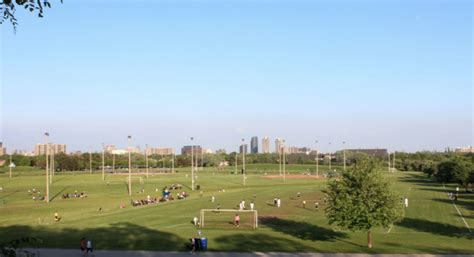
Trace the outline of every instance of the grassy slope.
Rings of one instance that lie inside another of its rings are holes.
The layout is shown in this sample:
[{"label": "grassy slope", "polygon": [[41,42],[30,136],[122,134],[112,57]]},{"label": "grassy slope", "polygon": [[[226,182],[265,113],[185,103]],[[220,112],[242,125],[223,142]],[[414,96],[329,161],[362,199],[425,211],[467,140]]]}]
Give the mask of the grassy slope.
[{"label": "grassy slope", "polygon": [[[255,231],[246,227],[234,228],[229,224],[234,214],[229,215],[229,220],[218,224],[209,219],[208,227],[203,230],[203,235],[208,237],[210,250],[237,251],[306,251],[325,252],[442,253],[447,252],[474,253],[472,236],[468,232],[441,185],[430,182],[418,173],[400,173],[387,176],[395,182],[396,190],[410,199],[410,205],[406,212],[406,218],[387,233],[387,229],[377,229],[374,236],[376,248],[369,250],[365,247],[366,233],[336,232],[328,226],[322,210],[314,211],[314,201],[321,197],[320,189],[324,185],[323,181],[297,179],[284,181],[264,178],[257,175],[250,175],[246,187],[242,187],[242,176],[207,172],[198,176],[205,196],[201,197],[197,191],[188,199],[144,207],[132,207],[128,205],[130,199],[127,195],[126,176],[107,176],[108,185],[101,181],[101,174],[77,174],[57,175],[52,186],[52,197],[56,196],[51,203],[33,202],[26,191],[33,187],[44,190],[44,177],[25,175],[9,180],[5,174],[1,175],[0,184],[5,189],[0,194],[0,233],[2,241],[27,235],[43,237],[43,247],[77,248],[80,237],[85,236],[92,238],[97,249],[182,250],[186,239],[197,235],[197,231],[191,224],[192,217],[198,216],[201,208],[214,208],[218,202],[225,208],[234,208],[242,198],[249,202],[256,193],[256,204],[260,217],[260,228]],[[155,190],[173,183],[191,184],[182,172],[177,174],[152,176],[144,182],[145,194],[138,194],[139,189],[138,180],[134,180],[133,198],[145,198],[147,194],[156,195]],[[470,195],[461,197],[458,205],[471,226],[474,222],[474,198]],[[60,194],[75,191],[87,191],[89,199],[60,199]],[[282,198],[282,208],[275,208],[269,204],[275,196]],[[57,210],[64,219],[56,224],[52,217]],[[302,198],[307,199],[310,209],[301,208]],[[216,195],[216,203],[210,203],[210,195]],[[120,210],[119,205],[123,200],[128,207]],[[301,199],[295,199],[298,191],[302,193]],[[217,191],[222,188],[226,189],[225,194]],[[105,210],[101,213],[97,212],[100,206]],[[295,168],[294,172],[301,172],[302,168]]]}]

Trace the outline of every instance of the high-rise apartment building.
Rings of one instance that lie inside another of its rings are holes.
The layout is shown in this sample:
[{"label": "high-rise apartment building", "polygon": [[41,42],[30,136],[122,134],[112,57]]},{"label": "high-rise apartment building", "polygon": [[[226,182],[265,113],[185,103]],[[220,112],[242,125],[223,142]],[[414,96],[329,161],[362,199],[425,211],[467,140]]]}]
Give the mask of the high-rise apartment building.
[{"label": "high-rise apartment building", "polygon": [[262,151],[265,155],[266,154],[270,153],[270,141],[268,137],[264,137],[262,140]]},{"label": "high-rise apartment building", "polygon": [[276,138],[275,141],[275,153],[277,153],[281,152],[281,148],[283,147],[283,139],[279,138]]},{"label": "high-rise apartment building", "polygon": [[250,148],[252,154],[257,154],[258,152],[258,138],[257,136],[253,136],[251,139],[251,144]]},{"label": "high-rise apartment building", "polygon": [[243,154],[241,153],[247,154],[248,152],[248,146],[247,144],[243,144],[241,145],[240,145],[239,149],[239,153]]},{"label": "high-rise apartment building", "polygon": [[2,146],[4,145],[2,144],[4,143],[0,142],[0,156],[6,155],[7,153],[6,148]]},{"label": "high-rise apartment building", "polygon": [[200,145],[195,145],[193,146],[189,145],[187,146],[183,146],[181,150],[181,154],[184,155],[191,155],[191,152],[192,150],[194,154],[200,153],[198,154],[202,153],[202,149],[203,150]]},{"label": "high-rise apartment building", "polygon": [[[66,152],[66,145],[64,144],[49,144],[49,149],[48,154],[52,153],[56,154],[63,153],[65,154]],[[37,144],[35,147],[34,154],[37,155],[45,155],[47,147],[46,146],[48,145],[44,144]]]},{"label": "high-rise apartment building", "polygon": [[150,148],[146,149],[147,156],[148,155],[172,155],[174,151],[173,150],[172,148],[166,147],[158,147],[154,148]]}]

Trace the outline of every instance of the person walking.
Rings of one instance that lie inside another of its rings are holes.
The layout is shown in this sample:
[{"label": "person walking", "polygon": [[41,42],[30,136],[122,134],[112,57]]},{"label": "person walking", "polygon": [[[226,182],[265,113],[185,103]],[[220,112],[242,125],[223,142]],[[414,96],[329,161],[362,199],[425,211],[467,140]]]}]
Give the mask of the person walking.
[{"label": "person walking", "polygon": [[239,227],[240,223],[240,218],[239,214],[236,214],[235,218],[234,222],[235,220],[235,226],[238,227]]},{"label": "person walking", "polygon": [[306,207],[306,201],[304,200],[302,202],[304,210]]}]

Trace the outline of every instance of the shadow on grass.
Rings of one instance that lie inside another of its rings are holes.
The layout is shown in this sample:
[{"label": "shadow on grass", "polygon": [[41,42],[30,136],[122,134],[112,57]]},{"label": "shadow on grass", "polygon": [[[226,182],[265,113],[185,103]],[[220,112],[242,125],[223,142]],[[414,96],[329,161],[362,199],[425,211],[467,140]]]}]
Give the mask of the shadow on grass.
[{"label": "shadow on grass", "polygon": [[61,191],[60,191],[53,196],[50,200],[51,201],[52,201],[65,191],[68,187],[69,189],[69,186],[64,187]]},{"label": "shadow on grass", "polygon": [[92,240],[95,249],[114,249],[141,250],[145,249],[150,250],[170,251],[171,250],[185,250],[186,240],[174,234],[151,229],[127,222],[113,223],[108,227],[82,229],[70,228],[59,229],[54,227],[57,223],[53,225],[32,227],[28,226],[18,226],[0,227],[0,234],[3,235],[1,241],[6,242],[13,239],[21,238],[25,236],[33,237],[42,239],[43,243],[38,247],[47,248],[66,248],[79,249],[79,242],[82,236]]},{"label": "shadow on grass", "polygon": [[290,240],[283,238],[279,238],[268,235],[262,233],[248,234],[238,234],[223,236],[216,238],[215,241],[221,245],[226,251],[237,252],[306,252],[313,252],[318,250],[314,248],[300,243],[296,241]]},{"label": "shadow on grass", "polygon": [[273,229],[273,230],[281,232],[295,237],[303,240],[320,241],[334,241],[340,238],[347,238],[347,235],[345,233],[333,231],[333,230],[307,223],[289,220],[285,220],[274,217],[265,217],[260,219],[260,224],[264,225]]},{"label": "shadow on grass", "polygon": [[[461,206],[469,210],[474,210],[474,203],[469,201],[465,201],[461,200],[462,198],[462,196],[461,196],[457,199],[459,200],[454,201],[455,204],[459,206]],[[435,201],[450,204],[452,203],[452,200],[448,199],[441,199],[437,198],[432,200]]]},{"label": "shadow on grass", "polygon": [[421,232],[425,232],[433,234],[454,237],[462,238],[473,239],[473,235],[469,233],[466,227],[460,227],[448,224],[436,222],[425,220],[410,218],[405,218],[400,222],[395,225],[416,230]]}]

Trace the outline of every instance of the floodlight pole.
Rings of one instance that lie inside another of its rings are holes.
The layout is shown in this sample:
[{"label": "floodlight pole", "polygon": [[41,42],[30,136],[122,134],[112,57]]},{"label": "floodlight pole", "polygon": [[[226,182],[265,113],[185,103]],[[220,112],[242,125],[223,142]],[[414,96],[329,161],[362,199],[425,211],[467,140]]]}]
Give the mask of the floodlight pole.
[{"label": "floodlight pole", "polygon": [[49,202],[49,162],[48,158],[49,138],[49,133],[47,132],[43,135],[45,135],[46,145],[45,143],[45,148],[46,166],[46,191],[45,200],[48,204]]},{"label": "floodlight pole", "polygon": [[129,195],[130,197],[132,193],[131,184],[131,147],[130,149],[131,141],[131,137],[129,134],[128,139],[128,162],[129,166],[128,170],[129,172],[128,185],[129,191]]},{"label": "floodlight pole", "polygon": [[55,151],[56,149],[53,143],[52,148],[53,148],[51,156],[52,159],[51,164],[51,172],[50,183],[52,183],[53,177],[55,174]]},{"label": "floodlight pole", "polygon": [[243,178],[243,183],[244,187],[246,185],[246,181],[245,177],[246,171],[245,172],[246,167],[245,166],[245,162],[246,148],[244,144],[245,139],[242,139],[242,152],[243,168],[242,172]]},{"label": "floodlight pole", "polygon": [[146,176],[148,179],[149,175],[149,171],[148,156],[148,145],[146,144],[145,154],[146,166]]},{"label": "floodlight pole", "polygon": [[194,147],[193,142],[194,138],[193,137],[189,138],[191,139],[191,171],[192,181],[192,185],[191,189],[194,190],[195,188],[194,183],[195,185],[194,176]]},{"label": "floodlight pole", "polygon": [[346,169],[346,154],[345,145],[345,141],[343,141],[343,168],[345,172]]},{"label": "floodlight pole", "polygon": [[102,147],[102,180],[105,180],[105,146],[103,142]]}]

